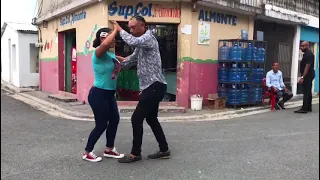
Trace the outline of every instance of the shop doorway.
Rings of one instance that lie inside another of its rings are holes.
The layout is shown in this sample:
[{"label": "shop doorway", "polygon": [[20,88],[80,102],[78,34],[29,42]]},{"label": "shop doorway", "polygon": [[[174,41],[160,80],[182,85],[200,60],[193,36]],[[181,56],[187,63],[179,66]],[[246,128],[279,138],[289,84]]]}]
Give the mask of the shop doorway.
[{"label": "shop doorway", "polygon": [[76,29],[70,29],[72,30],[62,31],[64,32],[59,32],[58,39],[58,45],[59,53],[58,51],[59,61],[59,90],[67,92],[76,94],[75,88],[76,86],[76,55]]},{"label": "shop doorway", "polygon": [[265,66],[266,68],[265,73],[267,73],[270,69],[271,71],[272,63],[275,61],[279,62],[280,66],[280,70],[282,71],[285,85],[291,90],[291,73],[292,57],[293,41],[295,34],[295,30],[294,26],[276,23],[277,22],[269,22],[261,20],[255,20],[254,25],[254,39],[257,40],[257,31],[262,31],[264,35],[264,39],[267,43],[266,56],[267,56]]},{"label": "shop doorway", "polygon": [[[148,28],[158,40],[163,72],[167,82],[167,92],[165,97],[163,101],[176,101],[176,92],[177,70],[177,56],[178,24],[147,24]],[[128,69],[122,70],[118,77],[118,88],[117,92],[118,100],[123,101],[135,101],[139,100],[139,83],[137,73],[137,67],[135,66]],[[120,36],[116,36],[117,41],[115,49],[115,53],[120,56],[127,57],[133,53],[134,49],[130,47],[122,40]],[[120,22],[119,24],[125,31],[130,32],[126,22]]]}]

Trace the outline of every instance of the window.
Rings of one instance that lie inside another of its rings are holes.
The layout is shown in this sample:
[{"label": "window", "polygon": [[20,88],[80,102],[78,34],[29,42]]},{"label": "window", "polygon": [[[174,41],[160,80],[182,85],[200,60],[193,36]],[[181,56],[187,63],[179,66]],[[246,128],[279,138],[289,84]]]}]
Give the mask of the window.
[{"label": "window", "polygon": [[30,73],[38,73],[39,71],[39,59],[38,61],[39,53],[39,49],[34,45],[36,44],[33,43],[29,44],[30,58]]}]

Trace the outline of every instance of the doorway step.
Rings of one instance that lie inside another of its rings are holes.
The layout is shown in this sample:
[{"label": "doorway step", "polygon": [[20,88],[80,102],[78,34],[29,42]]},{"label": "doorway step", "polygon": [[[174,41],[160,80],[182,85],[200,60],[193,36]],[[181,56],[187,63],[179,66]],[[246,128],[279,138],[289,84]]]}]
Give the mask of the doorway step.
[{"label": "doorway step", "polygon": [[48,95],[49,98],[59,101],[67,103],[77,102],[77,98],[75,94],[70,93],[62,91],[59,91],[58,94],[52,94]]}]

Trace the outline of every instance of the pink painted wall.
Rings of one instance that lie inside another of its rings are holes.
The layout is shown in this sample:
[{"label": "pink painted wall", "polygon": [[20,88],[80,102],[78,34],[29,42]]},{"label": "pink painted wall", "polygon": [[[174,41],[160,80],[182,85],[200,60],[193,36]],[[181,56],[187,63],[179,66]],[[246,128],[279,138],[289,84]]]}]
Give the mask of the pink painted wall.
[{"label": "pink painted wall", "polygon": [[59,89],[58,78],[58,61],[40,61],[40,75],[41,85],[40,87],[42,91],[53,93],[58,93]]},{"label": "pink painted wall", "polygon": [[217,88],[218,84],[217,80],[218,72],[218,64],[201,64],[193,62],[188,62],[184,61],[183,64],[179,66],[181,70],[178,74],[178,78],[177,85],[178,89],[177,94],[177,101],[178,105],[188,108],[190,107],[190,96],[194,94],[199,94],[203,96],[204,100],[202,105],[207,105],[207,100],[208,94],[217,93]]},{"label": "pink painted wall", "polygon": [[190,94],[189,96],[194,94],[198,94],[202,95],[204,99],[203,104],[203,105],[207,105],[207,101],[206,98],[208,98],[208,94],[218,93],[217,92],[217,88],[218,84],[217,79],[218,81],[218,64],[199,64],[192,62],[190,64],[192,68],[192,71],[190,71]]},{"label": "pink painted wall", "polygon": [[189,107],[190,103],[189,100],[190,88],[189,90],[190,84],[190,63],[192,62],[184,61],[180,61],[177,70],[177,87],[176,100],[178,105],[184,107]]},{"label": "pink painted wall", "polygon": [[[177,94],[177,104],[180,106],[190,108],[190,95],[195,94],[201,94],[204,98],[204,105],[208,104],[207,103],[206,99],[210,93],[217,93],[217,86],[218,64],[210,63],[201,64],[194,62],[185,61],[178,67]],[[88,102],[87,98],[89,91],[93,84],[94,78],[91,61],[91,55],[89,54],[88,56],[80,55],[77,56],[77,95],[78,101],[84,102],[82,101]],[[41,70],[40,74],[41,84],[41,90],[55,94],[59,92],[59,88],[58,61],[40,61]]]},{"label": "pink painted wall", "polygon": [[77,93],[78,101],[84,102],[82,101],[88,102],[87,98],[89,91],[90,90],[92,86],[94,81],[94,77],[91,60],[91,55],[89,54],[88,56],[80,55],[77,56]]},{"label": "pink painted wall", "polygon": [[[60,89],[61,90],[63,91],[64,78],[63,80],[64,75],[63,74],[59,76],[59,70],[60,68],[60,73],[65,71],[64,70],[64,65],[63,67],[59,67],[59,61],[57,60],[55,61],[41,61],[40,64],[41,71],[40,72],[41,90],[47,92],[54,94],[58,94]],[[89,91],[93,84],[94,78],[91,61],[91,56],[90,53],[87,57],[83,55],[77,56],[77,97],[78,101],[84,102],[82,101],[88,102],[87,98]],[[59,89],[59,85],[60,86],[62,86],[62,90],[61,87]],[[60,76],[60,80],[59,82],[59,78]],[[59,84],[60,81],[60,85]]]}]

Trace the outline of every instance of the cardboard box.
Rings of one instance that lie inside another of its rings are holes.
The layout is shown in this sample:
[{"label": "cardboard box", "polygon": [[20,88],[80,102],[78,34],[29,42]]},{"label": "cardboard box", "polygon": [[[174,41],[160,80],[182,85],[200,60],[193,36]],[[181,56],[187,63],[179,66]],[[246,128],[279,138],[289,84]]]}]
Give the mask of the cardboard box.
[{"label": "cardboard box", "polygon": [[224,109],[226,106],[226,98],[224,97],[218,97],[218,94],[208,94],[208,98],[207,98],[209,106],[209,108],[216,109]]}]

